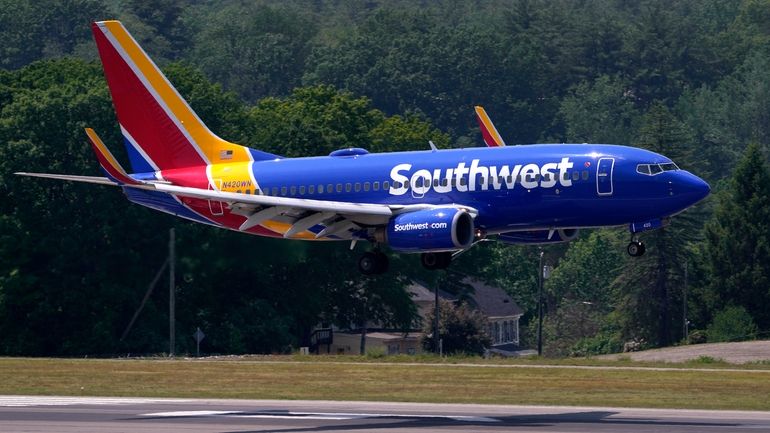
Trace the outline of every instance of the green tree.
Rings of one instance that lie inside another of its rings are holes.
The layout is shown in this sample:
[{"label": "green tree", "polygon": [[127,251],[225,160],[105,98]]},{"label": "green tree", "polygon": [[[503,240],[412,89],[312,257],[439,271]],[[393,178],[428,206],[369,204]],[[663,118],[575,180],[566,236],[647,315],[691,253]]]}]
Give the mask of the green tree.
[{"label": "green tree", "polygon": [[[675,326],[678,315],[672,314],[681,304],[681,290],[683,286],[684,264],[692,259],[688,246],[696,241],[703,217],[697,209],[674,217],[669,226],[644,235],[647,251],[643,257],[627,258],[613,285],[619,296],[617,307],[622,335],[627,339],[642,339],[654,346],[665,346],[674,340],[680,326]],[[687,128],[683,125],[661,104],[654,104],[645,117],[637,145],[670,157],[686,167],[695,159],[691,151],[691,136]]]},{"label": "green tree", "polygon": [[757,327],[752,318],[745,308],[738,306],[731,306],[724,309],[716,314],[713,321],[707,328],[708,342],[725,342],[756,339],[757,333]]},{"label": "green tree", "polygon": [[703,249],[709,278],[708,288],[721,305],[733,305],[745,307],[761,330],[770,329],[770,313],[765,307],[770,300],[770,271],[767,266],[770,260],[770,177],[767,162],[758,145],[752,144],[747,149],[729,181],[729,186],[718,194],[714,214],[705,227],[705,244]]},{"label": "green tree", "polygon": [[[491,345],[491,340],[487,332],[483,315],[470,307],[466,302],[456,306],[452,301],[439,300],[439,333],[438,337],[442,342],[443,352],[447,354],[467,353],[481,355]],[[426,314],[424,326],[425,336],[422,340],[422,346],[427,351],[431,351],[435,347],[435,333],[433,329],[435,317],[435,313],[433,309]]]}]

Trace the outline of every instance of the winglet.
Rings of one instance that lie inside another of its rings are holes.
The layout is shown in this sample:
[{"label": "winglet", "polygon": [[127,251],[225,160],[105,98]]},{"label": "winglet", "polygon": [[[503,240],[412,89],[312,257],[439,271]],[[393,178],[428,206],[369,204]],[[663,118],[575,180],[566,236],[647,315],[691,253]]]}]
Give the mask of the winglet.
[{"label": "winglet", "polygon": [[110,179],[120,184],[137,185],[142,183],[128,176],[124,170],[98,136],[92,128],[86,128],[85,130],[93,150],[102,168]]},{"label": "winglet", "polygon": [[475,106],[475,110],[484,141],[488,147],[502,147],[506,145],[504,141],[487,114],[483,107],[479,106]]}]

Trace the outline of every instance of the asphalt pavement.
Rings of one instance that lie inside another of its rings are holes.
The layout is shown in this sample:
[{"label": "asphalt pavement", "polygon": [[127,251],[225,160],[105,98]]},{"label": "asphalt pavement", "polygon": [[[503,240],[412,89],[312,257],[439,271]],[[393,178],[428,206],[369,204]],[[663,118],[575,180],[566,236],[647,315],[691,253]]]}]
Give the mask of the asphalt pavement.
[{"label": "asphalt pavement", "polygon": [[368,402],[186,399],[13,396],[0,396],[0,432],[99,432],[103,433],[122,432],[342,432],[499,432],[503,431],[530,432],[770,432],[770,412],[571,407]]}]

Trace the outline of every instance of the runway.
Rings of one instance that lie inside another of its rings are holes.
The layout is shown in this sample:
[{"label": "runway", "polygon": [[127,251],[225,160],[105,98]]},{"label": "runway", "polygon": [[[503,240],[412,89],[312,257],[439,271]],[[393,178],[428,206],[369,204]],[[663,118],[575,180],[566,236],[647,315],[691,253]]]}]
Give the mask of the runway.
[{"label": "runway", "polygon": [[770,412],[570,407],[364,402],[180,399],[72,397],[0,396],[0,432],[170,432],[174,431],[243,433],[250,432],[365,432],[377,430],[391,432],[499,432],[503,431],[534,432],[770,432]]}]

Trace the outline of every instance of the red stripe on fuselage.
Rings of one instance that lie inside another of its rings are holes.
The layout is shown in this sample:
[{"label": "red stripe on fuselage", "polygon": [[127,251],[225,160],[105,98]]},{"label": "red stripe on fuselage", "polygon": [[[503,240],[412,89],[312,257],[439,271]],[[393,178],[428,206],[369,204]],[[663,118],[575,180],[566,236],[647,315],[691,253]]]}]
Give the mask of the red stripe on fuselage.
[{"label": "red stripe on fuselage", "polygon": [[206,163],[151,93],[128,65],[97,24],[93,24],[92,28],[117,115],[121,124],[160,169],[166,169],[204,165]]}]

